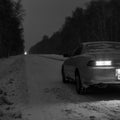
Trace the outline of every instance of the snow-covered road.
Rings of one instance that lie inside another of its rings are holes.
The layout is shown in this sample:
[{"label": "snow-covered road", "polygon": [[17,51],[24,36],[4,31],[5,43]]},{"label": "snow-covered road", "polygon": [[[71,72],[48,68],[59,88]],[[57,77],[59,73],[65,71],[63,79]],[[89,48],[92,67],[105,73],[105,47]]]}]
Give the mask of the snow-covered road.
[{"label": "snow-covered road", "polygon": [[60,88],[61,82],[61,75],[60,71],[62,62],[60,62],[44,58],[45,57],[36,56],[30,57],[32,56],[27,56],[26,59],[26,64],[28,80],[28,84],[30,99],[28,109],[25,110],[26,115],[27,114],[31,114],[29,118],[31,120],[60,120],[64,118],[63,112],[62,112],[60,107],[61,105],[61,103],[52,92]]},{"label": "snow-covered road", "polygon": [[29,103],[27,107],[23,112],[24,118],[28,118],[30,120],[85,120],[107,120],[111,119],[116,120],[119,118],[120,104],[120,97],[118,90],[120,91],[120,88],[116,89],[112,88],[116,91],[115,92],[108,90],[102,90],[104,91],[98,90],[93,90],[94,92],[87,95],[86,96],[78,95],[76,93],[74,85],[70,84],[65,86],[62,82],[61,73],[61,66],[63,61],[60,60],[50,59],[46,57],[38,55],[30,55],[26,57],[26,64],[27,78],[29,97]]}]

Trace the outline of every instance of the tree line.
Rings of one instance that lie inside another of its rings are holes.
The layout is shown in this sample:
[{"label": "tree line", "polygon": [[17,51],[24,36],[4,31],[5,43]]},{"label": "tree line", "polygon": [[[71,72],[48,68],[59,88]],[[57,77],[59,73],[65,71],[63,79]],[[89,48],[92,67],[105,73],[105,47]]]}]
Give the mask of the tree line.
[{"label": "tree line", "polygon": [[50,37],[49,38],[46,34],[43,38],[42,41],[38,43],[30,49],[30,53],[55,53],[60,54],[69,53],[83,42],[98,41],[120,41],[120,1],[118,0],[91,0],[87,5],[85,9],[81,8],[76,8],[74,12],[73,10],[72,16],[70,16],[66,17],[65,22],[60,29],[56,32]]},{"label": "tree line", "polygon": [[16,1],[14,0],[0,0],[0,58],[3,57],[8,57],[14,55],[23,54],[24,52],[24,42],[23,31],[23,27],[22,23],[23,21],[24,11],[22,7],[21,0]]}]

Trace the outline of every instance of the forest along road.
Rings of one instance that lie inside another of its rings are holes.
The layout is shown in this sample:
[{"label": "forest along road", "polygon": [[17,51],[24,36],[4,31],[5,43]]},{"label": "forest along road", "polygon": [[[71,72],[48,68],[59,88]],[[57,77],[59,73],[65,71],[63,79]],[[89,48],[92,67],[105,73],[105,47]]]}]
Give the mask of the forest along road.
[{"label": "forest along road", "polygon": [[111,90],[102,90],[93,89],[89,94],[85,95],[78,95],[75,90],[75,86],[71,84],[64,84],[62,83],[61,70],[61,66],[63,62],[63,61],[55,59],[51,59],[37,55],[28,55],[25,57],[26,65],[27,80],[29,97],[29,102],[26,108],[26,109],[23,110],[23,117],[29,120],[85,120],[104,120],[108,120],[116,118],[120,118],[120,96],[118,91],[120,91],[120,87],[116,88],[114,88]]}]

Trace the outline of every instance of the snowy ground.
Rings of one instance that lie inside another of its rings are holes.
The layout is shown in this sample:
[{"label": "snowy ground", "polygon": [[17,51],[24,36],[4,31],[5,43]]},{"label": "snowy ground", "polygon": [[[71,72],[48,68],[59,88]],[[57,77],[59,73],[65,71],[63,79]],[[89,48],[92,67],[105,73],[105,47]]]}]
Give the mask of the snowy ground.
[{"label": "snowy ground", "polygon": [[61,72],[61,67],[64,58],[54,56],[55,55],[50,56],[30,55],[25,56],[20,56],[9,58],[11,59],[0,60],[1,67],[0,74],[0,87],[4,92],[0,93],[0,119],[3,120],[60,120],[120,120],[120,97],[119,90],[120,92],[120,87],[114,87],[107,89],[91,89],[88,95],[77,95],[75,89],[75,85],[71,84],[66,85],[62,83]]},{"label": "snowy ground", "polygon": [[0,62],[0,120],[20,120],[25,120],[22,118],[22,114],[21,110],[26,103],[28,102],[27,85],[26,78],[25,61],[23,56],[18,56],[16,57],[12,57],[8,59],[1,59]]}]

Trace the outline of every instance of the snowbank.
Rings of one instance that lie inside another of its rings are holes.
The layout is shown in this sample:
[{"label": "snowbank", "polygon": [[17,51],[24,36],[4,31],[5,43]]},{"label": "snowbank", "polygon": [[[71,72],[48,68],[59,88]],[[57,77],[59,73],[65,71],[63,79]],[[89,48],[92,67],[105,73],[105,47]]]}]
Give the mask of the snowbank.
[{"label": "snowbank", "polygon": [[27,92],[27,88],[25,72],[25,63],[24,56],[18,56],[14,57],[11,57],[7,59],[4,59],[0,60],[0,92],[0,116],[1,120],[23,120],[21,110],[20,110],[21,105],[23,105],[27,103],[28,99]]},{"label": "snowbank", "polygon": [[50,54],[41,54],[40,56],[52,59],[56,60],[63,61],[67,59],[67,57],[65,57],[62,55]]}]

